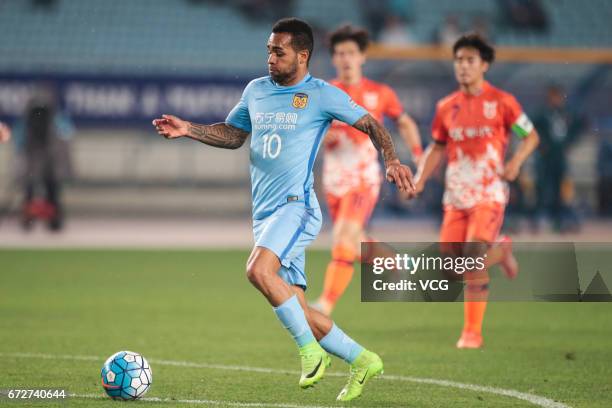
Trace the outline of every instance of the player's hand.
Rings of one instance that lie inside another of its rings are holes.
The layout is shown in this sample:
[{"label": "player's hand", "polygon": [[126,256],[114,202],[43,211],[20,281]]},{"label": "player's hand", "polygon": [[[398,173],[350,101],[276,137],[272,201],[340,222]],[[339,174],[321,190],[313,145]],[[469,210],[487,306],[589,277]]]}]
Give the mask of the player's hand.
[{"label": "player's hand", "polygon": [[11,132],[9,127],[4,124],[5,123],[0,122],[0,143],[3,143],[9,141],[11,136]]},{"label": "player's hand", "polygon": [[395,183],[398,188],[401,192],[410,192],[414,191],[413,177],[412,172],[408,166],[402,165],[398,160],[394,160],[386,165],[386,177],[389,182]]},{"label": "player's hand", "polygon": [[417,197],[421,194],[424,189],[425,183],[422,178],[418,177],[418,173],[417,176],[413,182],[414,186],[414,190],[413,191],[401,193],[401,198],[404,199],[409,200],[413,199]]},{"label": "player's hand", "polygon": [[168,139],[171,139],[186,136],[189,130],[189,122],[182,120],[176,116],[164,114],[161,119],[154,119],[152,123],[155,127],[157,131],[157,133]]},{"label": "player's hand", "polygon": [[520,164],[515,161],[511,160],[505,164],[505,166],[504,171],[502,176],[505,180],[510,182],[515,181],[518,176],[520,172]]}]

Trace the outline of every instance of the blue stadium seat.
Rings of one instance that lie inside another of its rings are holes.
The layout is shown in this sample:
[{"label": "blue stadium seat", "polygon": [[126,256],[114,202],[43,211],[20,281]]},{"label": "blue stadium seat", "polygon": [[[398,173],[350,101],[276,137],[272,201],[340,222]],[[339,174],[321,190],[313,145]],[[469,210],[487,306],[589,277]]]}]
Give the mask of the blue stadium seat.
[{"label": "blue stadium seat", "polygon": [[[264,47],[272,21],[254,21],[242,15],[230,4],[203,1],[200,5],[186,0],[63,0],[48,8],[34,8],[31,1],[5,0],[0,3],[0,72],[94,72],[147,74],[166,73],[179,75],[242,74],[265,73],[265,58]],[[609,0],[590,0],[577,7],[573,0],[542,0],[550,21],[549,33],[521,31],[499,24],[500,17],[498,3],[492,0],[406,0],[412,16],[410,27],[413,37],[422,44],[431,42],[435,31],[449,14],[458,14],[466,28],[476,15],[489,20],[495,42],[501,45],[612,47],[612,34],[606,14],[601,11],[609,9]],[[294,0],[294,14],[310,21],[319,28],[330,29],[343,21],[361,25],[365,24],[357,0]],[[394,7],[401,8],[402,0],[394,0]]]}]

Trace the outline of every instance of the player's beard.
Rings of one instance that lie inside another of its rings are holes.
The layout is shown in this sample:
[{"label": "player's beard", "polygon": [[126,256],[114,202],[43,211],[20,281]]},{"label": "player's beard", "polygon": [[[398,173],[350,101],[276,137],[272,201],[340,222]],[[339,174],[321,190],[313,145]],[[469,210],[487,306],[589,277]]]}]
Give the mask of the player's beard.
[{"label": "player's beard", "polygon": [[292,65],[284,72],[278,71],[275,73],[271,71],[269,72],[271,77],[277,84],[281,85],[285,85],[289,83],[296,77],[298,68],[298,62],[296,58]]}]

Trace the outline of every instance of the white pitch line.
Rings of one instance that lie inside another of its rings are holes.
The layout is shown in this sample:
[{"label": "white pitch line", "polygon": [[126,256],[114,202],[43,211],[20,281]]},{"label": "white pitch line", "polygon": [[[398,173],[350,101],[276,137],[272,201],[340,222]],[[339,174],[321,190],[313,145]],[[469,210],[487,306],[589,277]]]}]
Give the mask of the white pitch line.
[{"label": "white pitch line", "polygon": [[[187,404],[210,405],[216,405],[253,408],[260,407],[287,408],[334,408],[336,407],[324,406],[319,406],[303,405],[287,403],[263,403],[241,402],[221,400],[181,399],[162,398],[154,397],[143,397],[138,400],[149,402],[176,403]],[[92,394],[70,394],[71,397],[79,398],[98,399],[108,399],[108,397]]]},{"label": "white pitch line", "polygon": [[[519,399],[544,408],[571,408],[567,405],[535,394],[525,393],[515,390],[445,380],[395,375],[384,375],[380,377],[383,380],[409,382],[442,386],[498,395]],[[212,364],[165,360],[154,360],[149,360],[151,364],[196,368],[201,368],[225,370],[253,372],[272,374],[300,374],[299,371],[277,369],[258,367],[232,365]],[[104,359],[96,356],[68,355],[58,355],[38,353],[8,353],[0,352],[0,356],[23,358],[58,359],[69,360],[98,361],[104,361]],[[334,372],[330,372],[325,375],[337,377],[343,377],[345,374]],[[279,407],[297,407],[304,408],[304,406],[294,405],[279,405]],[[253,404],[251,403],[235,403],[238,404]],[[167,400],[169,401],[178,402],[175,400]],[[262,406],[270,406],[266,404]]]}]

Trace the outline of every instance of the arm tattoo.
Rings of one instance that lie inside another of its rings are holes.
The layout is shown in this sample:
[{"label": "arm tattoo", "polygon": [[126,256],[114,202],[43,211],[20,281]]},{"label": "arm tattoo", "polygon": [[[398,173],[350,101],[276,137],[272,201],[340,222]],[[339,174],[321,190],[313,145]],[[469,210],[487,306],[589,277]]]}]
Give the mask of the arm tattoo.
[{"label": "arm tattoo", "polygon": [[190,122],[187,136],[190,138],[211,146],[228,149],[236,149],[243,145],[249,134],[249,133],[243,130],[224,123],[218,123],[211,125],[203,125]]},{"label": "arm tattoo", "polygon": [[369,135],[370,138],[375,147],[380,151],[383,156],[385,163],[395,160],[399,160],[396,154],[391,136],[387,130],[373,118],[370,114],[366,114],[355,123],[353,127]]}]

